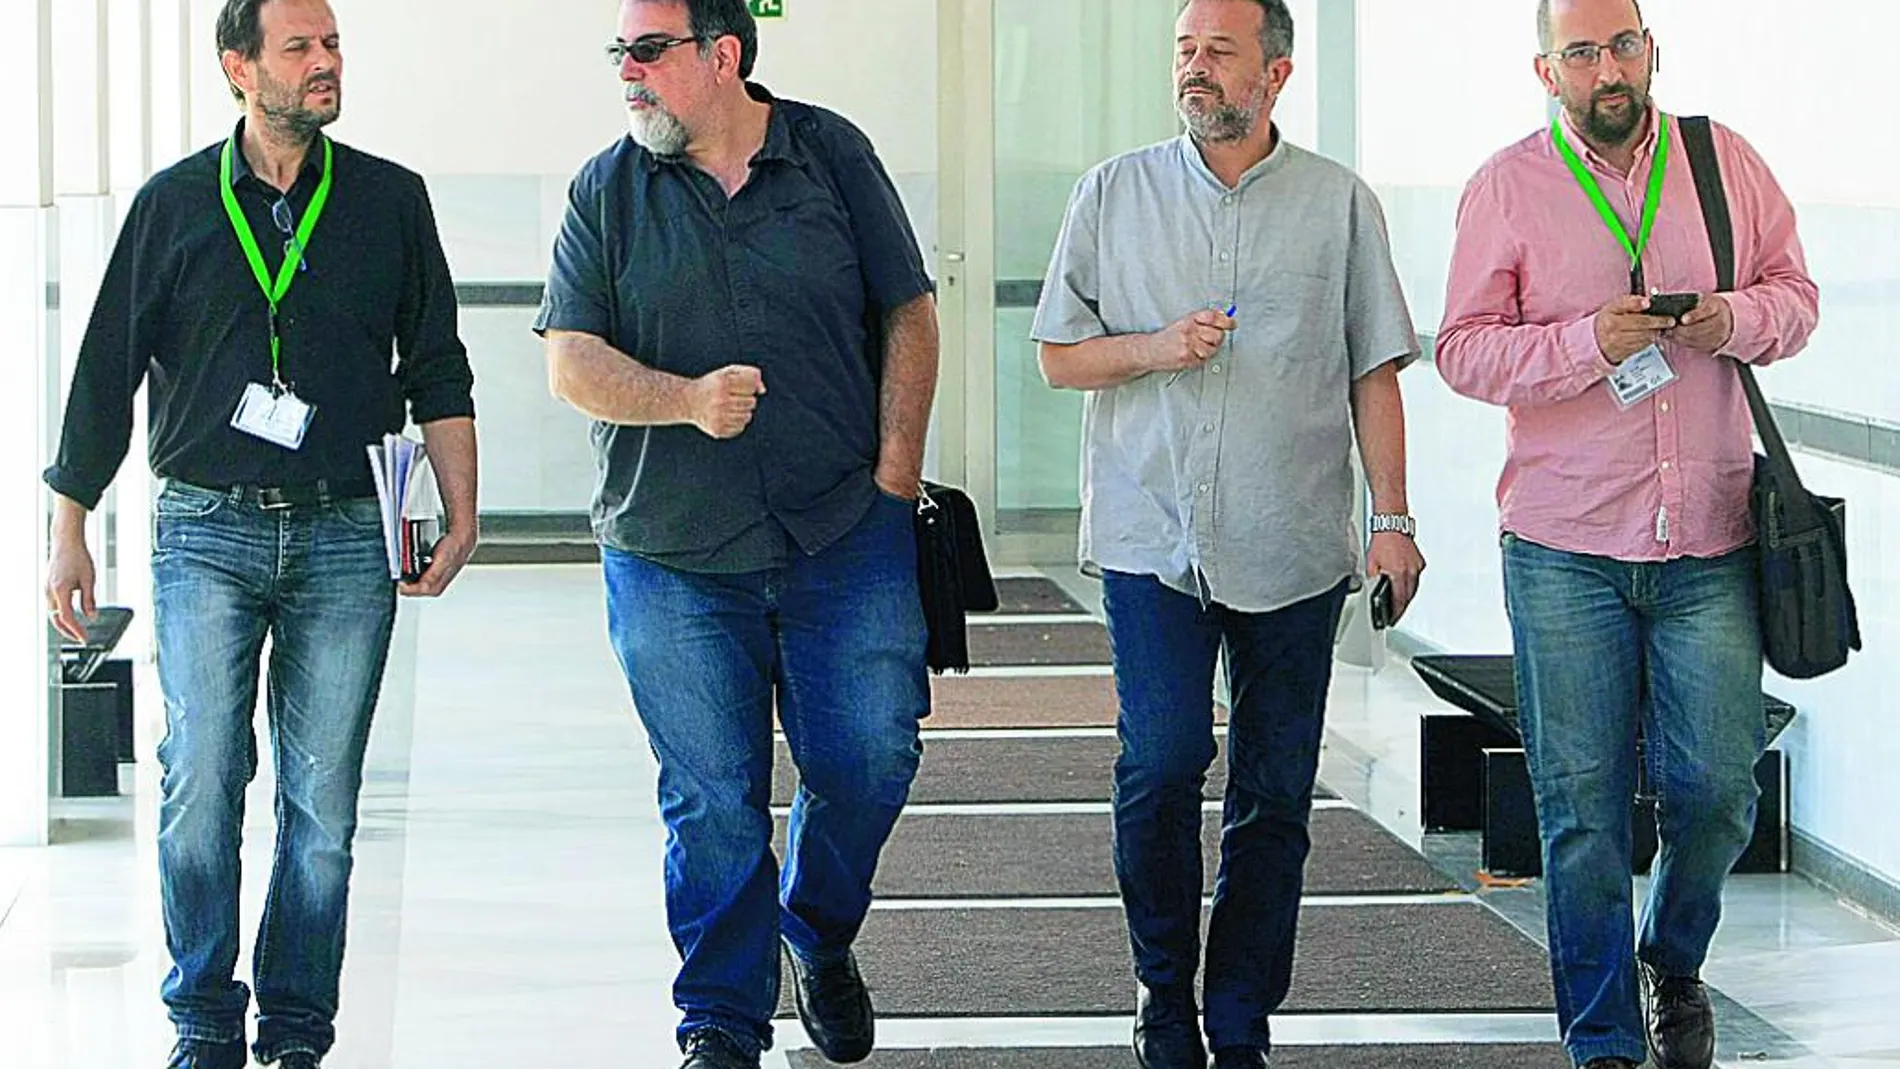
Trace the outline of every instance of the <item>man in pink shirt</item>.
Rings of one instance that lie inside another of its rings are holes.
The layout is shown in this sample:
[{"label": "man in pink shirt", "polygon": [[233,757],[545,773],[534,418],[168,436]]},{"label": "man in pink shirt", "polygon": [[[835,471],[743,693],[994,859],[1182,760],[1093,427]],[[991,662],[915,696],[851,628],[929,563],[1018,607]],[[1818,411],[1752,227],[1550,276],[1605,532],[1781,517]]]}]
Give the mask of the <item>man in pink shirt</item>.
[{"label": "man in pink shirt", "polygon": [[[1557,122],[1497,154],[1472,178],[1462,201],[1436,366],[1453,390],[1509,408],[1509,454],[1499,485],[1506,602],[1515,640],[1518,707],[1542,833],[1551,955],[1560,1026],[1571,1058],[1590,1069],[1638,1066],[1648,1050],[1665,1069],[1712,1065],[1715,1025],[1698,974],[1719,918],[1723,880],[1751,837],[1757,792],[1752,770],[1765,745],[1749,490],[1752,464],[1749,415],[1731,356],[1761,365],[1800,351],[1818,320],[1817,289],[1807,274],[1791,206],[1760,158],[1739,136],[1717,125],[1713,134],[1734,221],[1737,289],[1718,295],[1709,242],[1679,126],[1650,103],[1655,47],[1634,0],[1541,0],[1536,71],[1563,111]],[[1639,935],[1632,924],[1630,815],[1640,730],[1662,839]],[[1698,294],[1686,315],[1654,315],[1648,293]]]}]

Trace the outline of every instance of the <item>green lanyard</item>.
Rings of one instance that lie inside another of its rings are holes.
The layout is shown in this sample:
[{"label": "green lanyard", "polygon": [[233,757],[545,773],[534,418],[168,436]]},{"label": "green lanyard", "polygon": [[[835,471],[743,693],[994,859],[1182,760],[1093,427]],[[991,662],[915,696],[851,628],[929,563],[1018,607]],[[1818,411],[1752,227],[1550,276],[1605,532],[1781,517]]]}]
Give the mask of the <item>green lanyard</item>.
[{"label": "green lanyard", "polygon": [[1660,204],[1667,168],[1670,146],[1670,125],[1666,116],[1658,112],[1658,145],[1653,162],[1637,240],[1632,242],[1622,221],[1611,206],[1593,175],[1588,171],[1563,134],[1560,120],[1552,122],[1552,138],[1574,177],[1589,197],[1607,226],[1631,258],[1632,291],[1640,295],[1642,272],[1641,258],[1648,245]]},{"label": "green lanyard", "polygon": [[280,304],[294,282],[306,248],[326,204],[331,189],[333,176],[331,142],[326,138],[324,142],[324,165],[322,178],[273,283],[257,240],[239,205],[232,186],[233,142],[227,141],[221,154],[220,187],[223,204],[255,277],[270,306],[270,337],[273,385],[281,389],[283,385],[280,372],[281,341],[278,328],[278,312]]}]

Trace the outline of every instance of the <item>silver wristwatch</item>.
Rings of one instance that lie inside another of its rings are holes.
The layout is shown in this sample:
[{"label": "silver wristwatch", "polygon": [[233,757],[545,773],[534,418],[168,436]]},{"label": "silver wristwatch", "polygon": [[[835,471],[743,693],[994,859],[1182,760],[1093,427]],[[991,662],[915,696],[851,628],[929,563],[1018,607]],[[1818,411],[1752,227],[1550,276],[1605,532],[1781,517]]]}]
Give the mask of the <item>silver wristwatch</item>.
[{"label": "silver wristwatch", "polygon": [[1370,517],[1370,531],[1375,534],[1388,532],[1401,534],[1409,538],[1416,538],[1416,522],[1413,517],[1407,514],[1381,513],[1373,513]]}]

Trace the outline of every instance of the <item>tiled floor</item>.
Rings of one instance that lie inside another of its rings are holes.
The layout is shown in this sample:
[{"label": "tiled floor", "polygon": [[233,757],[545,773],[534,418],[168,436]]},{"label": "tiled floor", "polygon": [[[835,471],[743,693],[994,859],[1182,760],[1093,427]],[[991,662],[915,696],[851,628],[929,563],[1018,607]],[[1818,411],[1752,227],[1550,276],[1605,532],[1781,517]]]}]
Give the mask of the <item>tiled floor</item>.
[{"label": "tiled floor", "polygon": [[[359,846],[340,1042],[330,1064],[348,1069],[420,1069],[561,1064],[670,1067],[673,1012],[667,990],[675,960],[663,926],[653,766],[604,637],[599,578],[591,567],[477,569],[444,603],[404,613],[372,752]],[[145,763],[120,801],[68,805],[58,847],[0,854],[0,1063],[12,1069],[114,1069],[161,1065],[170,1037],[155,991],[166,967],[157,915],[152,836],[153,774]],[[1900,938],[1795,878],[1737,879],[1707,977],[1724,991],[1725,1065],[1863,1068],[1900,1064]],[[1435,701],[1397,659],[1377,673],[1341,666],[1335,684],[1324,776],[1334,788],[1416,843],[1417,712]],[[1121,1043],[1126,1021],[893,1023],[884,1033],[893,1042]],[[1292,1022],[1281,1034],[1290,1042],[1378,1038],[1402,1031],[1445,1038],[1539,1038],[1539,1020],[1344,1019]],[[252,792],[245,897],[253,925],[269,846],[268,772]],[[1540,909],[1535,889],[1485,893],[1506,915],[1536,931]],[[1427,849],[1451,867],[1470,865],[1469,840],[1433,840]],[[156,724],[155,687],[142,681],[143,729]]]}]

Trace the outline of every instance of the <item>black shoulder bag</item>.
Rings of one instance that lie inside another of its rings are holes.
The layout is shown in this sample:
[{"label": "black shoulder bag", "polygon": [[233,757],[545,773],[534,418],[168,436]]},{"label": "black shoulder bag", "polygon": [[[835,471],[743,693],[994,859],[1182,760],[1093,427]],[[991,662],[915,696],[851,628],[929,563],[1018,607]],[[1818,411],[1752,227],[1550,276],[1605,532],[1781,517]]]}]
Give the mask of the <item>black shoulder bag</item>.
[{"label": "black shoulder bag", "polygon": [[965,613],[969,611],[992,611],[998,608],[998,595],[986,560],[978,514],[970,498],[960,489],[925,480],[914,520],[918,560],[918,579],[928,634],[926,661],[931,670],[965,672],[970,668]]},{"label": "black shoulder bag", "polygon": [[[1851,652],[1861,649],[1856,607],[1848,580],[1843,499],[1813,495],[1804,486],[1749,364],[1735,360],[1765,455],[1756,455],[1750,506],[1756,523],[1762,640],[1766,661],[1781,675],[1796,679],[1814,678],[1844,666]],[[1679,121],[1710,238],[1721,292],[1735,289],[1735,272],[1732,224],[1708,118],[1683,117]]]}]

